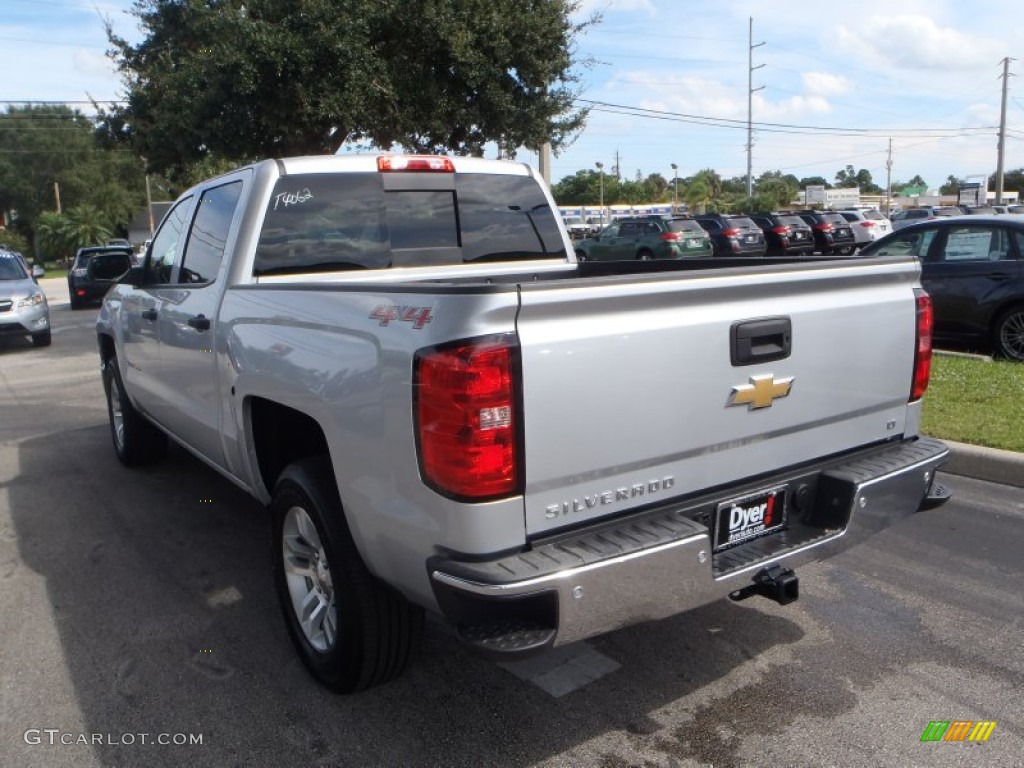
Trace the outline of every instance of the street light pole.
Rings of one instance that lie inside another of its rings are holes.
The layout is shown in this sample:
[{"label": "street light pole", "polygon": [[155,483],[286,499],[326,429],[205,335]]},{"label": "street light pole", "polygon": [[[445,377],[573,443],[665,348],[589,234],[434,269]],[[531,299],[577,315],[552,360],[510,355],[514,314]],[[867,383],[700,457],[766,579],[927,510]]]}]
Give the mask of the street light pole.
[{"label": "street light pole", "polygon": [[599,171],[600,175],[599,185],[600,195],[600,226],[603,230],[604,222],[604,200],[603,177],[603,170],[604,166],[603,162],[598,161],[595,164]]},{"label": "street light pole", "polygon": [[678,167],[676,163],[671,163],[670,165],[673,171],[673,206],[672,210],[673,214],[676,214],[678,207],[677,182],[678,177],[677,172]]}]

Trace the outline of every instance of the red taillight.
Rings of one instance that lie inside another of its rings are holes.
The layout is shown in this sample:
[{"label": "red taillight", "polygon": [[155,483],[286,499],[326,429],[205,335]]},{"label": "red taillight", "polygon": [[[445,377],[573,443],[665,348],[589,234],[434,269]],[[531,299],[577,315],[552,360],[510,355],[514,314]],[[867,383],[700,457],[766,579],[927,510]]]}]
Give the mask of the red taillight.
[{"label": "red taillight", "polygon": [[859,222],[862,227],[870,229],[876,226],[876,224],[874,221],[867,220]]},{"label": "red taillight", "polygon": [[76,295],[81,296],[82,296],[86,295],[86,291],[83,289],[77,289],[76,291]]},{"label": "red taillight", "polygon": [[814,224],[814,229],[823,232],[833,232],[833,225],[829,223]]},{"label": "red taillight", "polygon": [[518,453],[518,413],[516,367],[518,348],[513,337],[480,338],[417,352],[415,363],[415,412],[421,474],[427,484],[444,495],[458,500],[479,501],[499,498],[521,492]]},{"label": "red taillight", "polygon": [[413,171],[444,172],[453,173],[455,169],[452,161],[449,157],[441,156],[413,155],[398,155],[394,156],[378,156],[377,161],[378,171],[382,172],[397,171]]},{"label": "red taillight", "polygon": [[683,239],[682,235],[680,233],[672,232],[664,232],[660,234],[660,239],[667,241],[677,242]]},{"label": "red taillight", "polygon": [[774,234],[781,235],[788,235],[791,231],[790,227],[786,226],[776,226],[771,230]]},{"label": "red taillight", "polygon": [[722,235],[729,237],[737,237],[741,234],[741,230],[736,228],[728,228],[722,230]]},{"label": "red taillight", "polygon": [[931,297],[922,289],[915,289],[916,305],[916,344],[914,360],[912,389],[910,401],[919,400],[925,393],[929,383],[932,354],[933,311]]}]

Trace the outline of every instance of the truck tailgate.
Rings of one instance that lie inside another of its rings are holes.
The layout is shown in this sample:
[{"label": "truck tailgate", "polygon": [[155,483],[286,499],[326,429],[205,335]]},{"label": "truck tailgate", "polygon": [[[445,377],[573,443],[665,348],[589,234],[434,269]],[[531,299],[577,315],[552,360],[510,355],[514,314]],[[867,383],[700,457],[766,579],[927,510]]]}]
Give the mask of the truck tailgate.
[{"label": "truck tailgate", "polygon": [[[522,349],[526,527],[531,536],[759,475],[903,434],[914,359],[916,263],[909,261],[849,262],[797,265],[763,265],[739,269],[523,284],[517,328]],[[750,363],[733,362],[733,325],[768,319],[767,329],[791,327],[790,348],[784,359]]]}]

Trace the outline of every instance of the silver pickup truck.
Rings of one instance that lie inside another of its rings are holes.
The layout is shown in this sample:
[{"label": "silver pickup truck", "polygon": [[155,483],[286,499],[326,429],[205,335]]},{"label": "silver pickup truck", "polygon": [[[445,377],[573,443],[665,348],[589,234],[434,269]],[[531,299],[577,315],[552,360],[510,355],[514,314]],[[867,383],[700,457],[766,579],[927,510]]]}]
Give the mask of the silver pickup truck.
[{"label": "silver pickup truck", "polygon": [[830,555],[948,495],[933,479],[948,449],[918,432],[931,355],[931,309],[911,258],[778,260],[732,258],[578,263],[549,191],[527,165],[468,158],[357,155],[263,161],[201,184],[181,196],[162,221],[145,259],[106,295],[96,326],[114,447],[123,464],[135,467],[161,458],[169,436],[270,508],[275,578],[287,626],[307,669],[331,690],[356,691],[392,678],[405,667],[422,631],[424,610],[445,617],[462,641],[491,656],[512,659],[717,600],[762,595],[786,604],[799,596],[794,566]]}]

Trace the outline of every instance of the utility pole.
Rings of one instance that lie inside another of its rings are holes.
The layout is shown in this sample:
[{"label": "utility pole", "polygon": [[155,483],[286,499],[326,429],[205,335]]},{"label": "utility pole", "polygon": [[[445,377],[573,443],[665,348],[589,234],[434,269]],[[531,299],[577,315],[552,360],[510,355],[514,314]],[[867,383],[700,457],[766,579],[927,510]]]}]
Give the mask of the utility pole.
[{"label": "utility pole", "polygon": [[673,204],[672,211],[673,215],[677,212],[678,204],[677,186],[678,176],[677,171],[678,167],[676,163],[671,163],[670,166],[673,171]]},{"label": "utility pole", "polygon": [[762,68],[766,65],[760,64],[756,68],[753,64],[753,52],[755,48],[764,45],[764,42],[753,44],[753,19],[749,16],[749,28],[748,69],[748,96],[747,155],[746,194],[749,201],[752,197],[752,97],[755,91],[762,90],[764,86],[753,88],[752,79],[754,70]]},{"label": "utility pole", "polygon": [[[1012,58],[1006,57],[1002,61],[1003,67],[1002,82],[1001,110],[997,149],[997,163],[995,197],[995,204],[1002,204],[1004,180],[1004,160],[1008,83],[1010,75],[1008,67]],[[987,200],[987,184],[986,186],[986,200],[980,204],[984,204]]]},{"label": "utility pole", "polygon": [[54,185],[55,204],[56,208],[56,212],[59,216],[62,213],[60,196],[59,183],[55,181],[53,187]]},{"label": "utility pole", "polygon": [[618,150],[616,150],[615,155],[614,175],[615,175],[617,180],[621,181],[621,163],[620,154]]},{"label": "utility pole", "polygon": [[886,164],[887,176],[886,190],[885,213],[886,218],[889,218],[891,203],[891,179],[892,157],[892,139],[889,137],[888,144],[888,151]]},{"label": "utility pole", "polygon": [[541,146],[538,155],[539,172],[545,183],[549,188],[551,184],[551,146],[550,142],[544,142]]},{"label": "utility pole", "polygon": [[595,163],[595,164],[599,171],[599,188],[600,222],[600,226],[603,231],[605,217],[604,194],[604,163],[599,161]]}]

